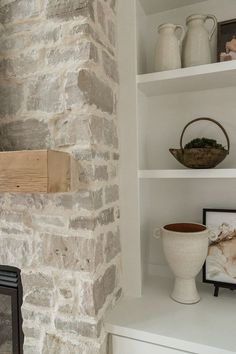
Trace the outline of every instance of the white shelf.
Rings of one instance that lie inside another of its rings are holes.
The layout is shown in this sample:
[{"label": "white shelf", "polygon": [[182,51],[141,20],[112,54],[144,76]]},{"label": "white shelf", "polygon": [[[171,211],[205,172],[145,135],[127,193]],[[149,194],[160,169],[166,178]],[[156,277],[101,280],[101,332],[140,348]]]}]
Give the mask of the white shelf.
[{"label": "white shelf", "polygon": [[236,178],[236,169],[181,169],[177,170],[139,170],[138,175],[139,179],[200,179],[198,178],[205,179],[229,179]]},{"label": "white shelf", "polygon": [[151,14],[159,12],[161,12],[177,8],[189,5],[192,5],[196,3],[206,1],[204,0],[156,0],[140,0],[140,2],[146,14]]},{"label": "white shelf", "polygon": [[236,61],[232,61],[198,66],[193,67],[154,73],[139,75],[137,77],[137,83],[138,87],[146,96],[155,96],[160,95],[203,90],[236,86]]},{"label": "white shelf", "polygon": [[234,327],[235,319],[236,293],[228,290],[221,289],[219,298],[213,298],[213,286],[199,283],[202,300],[198,304],[192,305],[182,305],[177,303],[170,299],[169,295],[172,288],[172,280],[163,278],[151,277],[144,286],[143,298],[124,298],[106,318],[106,329],[109,333],[159,345],[165,346],[193,353],[208,354],[231,354],[236,352],[235,330]]}]

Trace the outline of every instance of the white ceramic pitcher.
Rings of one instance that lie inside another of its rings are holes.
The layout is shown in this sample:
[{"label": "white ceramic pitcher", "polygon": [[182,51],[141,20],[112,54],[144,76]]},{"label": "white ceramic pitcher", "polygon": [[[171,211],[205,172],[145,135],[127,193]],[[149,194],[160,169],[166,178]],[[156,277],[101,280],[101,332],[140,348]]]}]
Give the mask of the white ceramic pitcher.
[{"label": "white ceramic pitcher", "polygon": [[[181,68],[181,48],[183,39],[185,35],[185,31],[183,26],[167,23],[168,24],[163,24],[159,26],[158,30],[159,34],[159,37],[156,49],[155,64],[155,71],[163,71],[176,69]],[[178,39],[176,31],[179,29],[183,30],[182,31],[180,40]]]},{"label": "white ceramic pitcher", "polygon": [[[187,27],[188,27],[186,35],[184,42],[183,51],[183,67],[189,67],[199,65],[208,64],[212,62],[211,49],[210,43],[213,35],[216,29],[217,23],[217,18],[213,15],[200,15],[192,15],[187,18],[186,23]],[[208,19],[213,21],[213,26],[210,34],[205,26],[205,23]]]}]

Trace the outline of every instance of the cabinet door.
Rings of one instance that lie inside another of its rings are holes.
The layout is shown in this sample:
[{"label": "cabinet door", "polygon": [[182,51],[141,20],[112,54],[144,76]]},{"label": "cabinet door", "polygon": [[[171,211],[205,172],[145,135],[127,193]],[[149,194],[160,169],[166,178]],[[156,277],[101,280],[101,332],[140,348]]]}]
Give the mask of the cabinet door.
[{"label": "cabinet door", "polygon": [[110,352],[109,354],[161,354],[179,354],[183,353],[187,354],[187,352],[183,352],[178,350],[160,346],[148,343],[135,340],[127,338],[116,336],[113,335],[111,339],[111,347]]}]

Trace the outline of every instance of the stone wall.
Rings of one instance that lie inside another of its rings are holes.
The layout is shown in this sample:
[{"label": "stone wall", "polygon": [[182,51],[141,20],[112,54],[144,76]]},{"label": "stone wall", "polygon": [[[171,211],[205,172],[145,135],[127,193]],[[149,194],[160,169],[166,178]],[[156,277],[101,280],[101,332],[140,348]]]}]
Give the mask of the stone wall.
[{"label": "stone wall", "polygon": [[0,149],[7,150],[53,148],[71,153],[75,160],[73,167],[74,190],[70,193],[50,195],[36,194],[0,194],[0,264],[15,266],[21,269],[24,295],[22,310],[25,339],[24,354],[93,354],[106,352],[106,336],[103,326],[104,313],[121,295],[120,278],[119,195],[117,173],[119,157],[116,115],[116,108],[118,77],[116,58],[116,13],[115,0],[0,0],[0,20],[2,24],[0,43]]}]

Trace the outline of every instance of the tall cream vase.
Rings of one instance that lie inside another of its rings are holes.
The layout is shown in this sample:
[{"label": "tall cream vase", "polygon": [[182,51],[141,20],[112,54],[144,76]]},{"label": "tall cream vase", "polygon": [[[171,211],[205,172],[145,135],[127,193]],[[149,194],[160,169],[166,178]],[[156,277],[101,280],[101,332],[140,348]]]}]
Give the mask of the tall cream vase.
[{"label": "tall cream vase", "polygon": [[196,286],[195,278],[201,269],[206,259],[208,250],[208,239],[214,240],[215,236],[204,225],[191,223],[179,223],[177,224],[170,224],[154,231],[154,237],[158,238],[161,237],[165,256],[168,263],[175,277],[174,288],[171,295],[172,299],[180,303],[187,304],[193,304],[199,302],[200,298]]},{"label": "tall cream vase", "polygon": [[[181,68],[181,51],[182,41],[184,37],[185,33],[184,27],[180,25],[168,24],[163,24],[158,27],[159,36],[156,48],[155,63],[155,71],[163,71],[176,69]],[[179,29],[182,31],[180,40],[178,39],[176,31]]]},{"label": "tall cream vase", "polygon": [[[183,66],[188,67],[212,63],[211,46],[211,40],[216,29],[217,25],[217,18],[213,15],[192,15],[187,18],[186,23],[187,27],[188,27],[183,47]],[[207,20],[213,21],[213,26],[210,34],[205,26]]]}]

